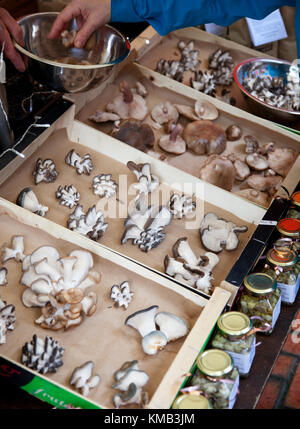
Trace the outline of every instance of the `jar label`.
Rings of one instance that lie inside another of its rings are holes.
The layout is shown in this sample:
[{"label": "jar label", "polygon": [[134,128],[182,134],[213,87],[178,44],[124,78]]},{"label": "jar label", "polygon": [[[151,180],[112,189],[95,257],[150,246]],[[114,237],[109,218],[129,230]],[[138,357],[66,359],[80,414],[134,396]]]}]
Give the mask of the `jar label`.
[{"label": "jar label", "polygon": [[239,382],[239,373],[238,375],[233,386],[230,394],[229,399],[228,409],[232,409],[236,400],[237,394],[238,394]]},{"label": "jar label", "polygon": [[239,353],[234,352],[226,350],[228,354],[230,354],[233,359],[235,365],[238,369],[240,374],[248,374],[250,370],[255,355],[256,349],[255,345],[256,343],[255,338],[249,352],[245,354]]},{"label": "jar label", "polygon": [[273,329],[275,325],[277,320],[280,313],[281,307],[281,294],[276,305],[273,312],[272,323],[272,329]]},{"label": "jar label", "polygon": [[281,297],[283,302],[291,304],[294,303],[296,297],[299,289],[300,281],[300,276],[298,276],[298,278],[295,284],[294,285],[290,285],[278,282],[277,285],[281,291]]}]

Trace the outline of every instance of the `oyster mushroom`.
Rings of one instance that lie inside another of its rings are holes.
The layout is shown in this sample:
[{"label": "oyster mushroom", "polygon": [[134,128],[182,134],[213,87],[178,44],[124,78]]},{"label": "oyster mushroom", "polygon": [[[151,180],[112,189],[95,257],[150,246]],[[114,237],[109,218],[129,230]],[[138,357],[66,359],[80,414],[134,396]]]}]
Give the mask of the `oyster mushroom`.
[{"label": "oyster mushroom", "polygon": [[248,166],[257,171],[262,171],[268,168],[269,166],[268,161],[263,155],[256,153],[251,153],[247,155],[245,159]]},{"label": "oyster mushroom", "polygon": [[207,213],[201,222],[199,230],[201,241],[203,246],[208,250],[215,253],[218,253],[225,249],[229,251],[237,249],[239,243],[238,234],[244,232],[248,230],[248,226],[238,226],[232,222],[219,218],[213,213]]},{"label": "oyster mushroom", "polygon": [[183,137],[189,149],[193,151],[198,155],[209,154],[219,154],[223,152],[226,148],[226,137],[224,132],[220,126],[210,121],[206,120],[199,121],[195,121],[188,124],[184,129],[183,133]]},{"label": "oyster mushroom", "polygon": [[295,150],[287,148],[275,148],[274,150],[268,153],[268,163],[270,168],[278,174],[285,177],[290,169],[292,167],[298,156],[298,154]]},{"label": "oyster mushroom", "polygon": [[155,142],[155,137],[154,133],[152,129],[148,124],[144,124],[137,120],[133,119],[129,119],[127,120],[121,121],[118,130],[112,132],[112,137],[116,138],[121,141],[144,152],[153,147]]},{"label": "oyster mushroom", "polygon": [[90,174],[94,167],[91,159],[89,154],[86,154],[82,157],[78,154],[76,152],[73,148],[67,155],[65,159],[66,164],[70,166],[75,168],[77,173],[80,175],[83,174],[90,175]]},{"label": "oyster mushroom", "polygon": [[41,216],[44,216],[45,214],[49,209],[47,206],[44,206],[40,204],[34,191],[29,187],[22,189],[17,198],[16,203],[17,205],[26,209]]},{"label": "oyster mushroom", "polygon": [[2,253],[2,261],[3,263],[11,259],[15,259],[18,262],[22,262],[25,256],[24,253],[24,237],[19,235],[16,235],[12,237],[11,242],[11,248],[5,243],[3,244],[1,249]]},{"label": "oyster mushroom", "polygon": [[130,326],[138,331],[141,336],[144,337],[148,334],[156,330],[155,321],[155,317],[156,311],[159,307],[155,305],[142,310],[140,310],[127,317],[125,321],[125,325]]},{"label": "oyster mushroom", "polygon": [[128,281],[124,281],[120,286],[118,285],[113,285],[111,289],[110,296],[111,299],[120,307],[124,306],[126,310],[127,309],[129,304],[132,300],[134,293],[130,291],[130,289]]},{"label": "oyster mushroom", "polygon": [[217,155],[210,155],[204,163],[200,170],[199,174],[199,178],[205,181],[214,185],[222,188],[229,191],[231,190],[235,179],[236,174],[236,170],[233,164],[228,157]]},{"label": "oyster mushroom", "polygon": [[152,119],[156,122],[161,125],[170,121],[174,122],[176,123],[178,119],[179,115],[177,108],[172,104],[168,101],[166,101],[162,103],[157,105],[152,109],[151,114]]},{"label": "oyster mushroom", "polygon": [[104,222],[104,216],[100,210],[97,211],[95,205],[88,209],[87,213],[84,213],[82,205],[78,204],[73,213],[69,217],[67,225],[70,230],[75,231],[82,235],[86,236],[91,239],[96,241],[100,239],[106,231],[108,224]]},{"label": "oyster mushroom", "polygon": [[117,380],[117,382],[112,385],[113,388],[118,389],[122,391],[127,391],[128,388],[130,384],[135,383],[136,387],[141,388],[145,386],[149,379],[149,377],[147,373],[138,369],[128,368],[125,372],[125,374]]},{"label": "oyster mushroom", "polygon": [[14,325],[16,320],[15,313],[15,306],[11,304],[8,304],[0,298],[0,345],[5,343],[6,341],[6,337],[7,331],[11,331],[14,330]]},{"label": "oyster mushroom", "polygon": [[163,135],[159,140],[158,144],[160,148],[169,153],[174,153],[172,154],[178,155],[183,154],[186,150],[186,144],[182,137],[179,135],[181,134],[183,129],[181,125],[177,123],[177,125],[173,127],[173,129],[169,135]]},{"label": "oyster mushroom", "polygon": [[236,159],[233,163],[235,170],[235,179],[239,181],[244,181],[251,173],[249,166],[244,162],[238,159]]},{"label": "oyster mushroom", "polygon": [[159,180],[157,176],[151,173],[151,165],[148,163],[137,164],[130,160],[127,164],[128,169],[134,173],[138,181],[138,183],[134,185],[140,194],[148,195],[147,194],[152,192],[156,189],[159,184]]},{"label": "oyster mushroom", "polygon": [[143,97],[138,94],[134,94],[129,87],[127,81],[120,82],[120,93],[109,102],[106,106],[106,110],[113,113],[117,114],[121,119],[134,119],[142,121],[147,116],[148,110],[146,103]]},{"label": "oyster mushroom", "polygon": [[78,204],[78,203],[80,199],[80,195],[75,186],[74,185],[70,185],[70,186],[65,185],[63,189],[62,186],[59,186],[55,194],[56,198],[60,200],[60,204],[67,207],[71,209]]},{"label": "oyster mushroom", "polygon": [[82,365],[74,369],[71,375],[70,380],[70,385],[75,387],[84,396],[88,396],[90,388],[95,388],[101,380],[99,374],[93,375],[94,363],[91,361],[87,361]]},{"label": "oyster mushroom", "polygon": [[194,216],[195,214],[196,207],[196,203],[192,201],[192,197],[185,195],[180,195],[176,193],[173,193],[169,200],[168,207],[172,214],[175,219],[182,219],[183,217],[187,217],[189,218]]},{"label": "oyster mushroom", "polygon": [[183,319],[171,313],[167,312],[158,312],[155,317],[155,322],[159,327],[160,331],[162,331],[166,336],[168,342],[176,340],[186,335],[189,330],[189,326],[187,322]]},{"label": "oyster mushroom", "polygon": [[242,134],[242,129],[238,125],[232,124],[226,128],[225,132],[227,140],[231,141],[235,141],[241,138]]},{"label": "oyster mushroom", "polygon": [[93,180],[93,190],[94,194],[99,195],[100,199],[104,197],[108,199],[115,195],[117,191],[118,187],[117,183],[116,182],[112,180],[112,175],[110,174],[98,174],[100,175],[94,177]]},{"label": "oyster mushroom", "polygon": [[124,406],[130,404],[134,404],[141,405],[143,401],[142,396],[142,390],[138,388],[137,387],[134,383],[131,383],[128,388],[127,391],[120,393],[115,394],[113,398],[113,402],[116,409],[120,409],[120,406]]},{"label": "oyster mushroom", "polygon": [[8,271],[7,268],[3,267],[0,267],[0,286],[4,286],[7,285],[8,281],[7,280],[7,275]]},{"label": "oyster mushroom", "polygon": [[252,174],[247,178],[246,183],[249,187],[258,191],[267,192],[271,195],[277,190],[282,181],[282,177],[278,175],[274,176],[264,176],[257,174]]},{"label": "oyster mushroom", "polygon": [[51,159],[47,159],[43,161],[41,160],[43,159],[39,158],[38,159],[36,163],[35,170],[33,171],[34,181],[36,185],[42,182],[50,183],[55,181],[58,175],[58,173],[56,170],[55,162]]},{"label": "oyster mushroom", "polygon": [[270,203],[270,199],[269,195],[265,192],[259,191],[255,189],[244,189],[236,192],[235,193],[240,196],[249,200],[255,203],[264,207],[268,207]]},{"label": "oyster mushroom", "polygon": [[155,330],[143,337],[142,342],[142,347],[144,352],[148,355],[153,355],[157,354],[157,352],[161,350],[167,345],[168,341],[168,339],[165,333],[161,331]]}]

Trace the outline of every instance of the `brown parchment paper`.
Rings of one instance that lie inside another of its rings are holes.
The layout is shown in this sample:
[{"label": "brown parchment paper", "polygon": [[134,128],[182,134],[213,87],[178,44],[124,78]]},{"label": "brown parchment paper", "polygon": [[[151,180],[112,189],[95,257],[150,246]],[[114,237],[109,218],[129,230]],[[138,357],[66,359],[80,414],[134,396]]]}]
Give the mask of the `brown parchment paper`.
[{"label": "brown parchment paper", "polygon": [[[168,311],[184,318],[192,328],[202,311],[202,307],[176,292],[162,286],[154,281],[136,274],[97,255],[93,254],[94,265],[93,270],[101,273],[101,280],[99,284],[90,288],[97,293],[98,299],[97,309],[93,316],[85,318],[81,325],[66,331],[52,331],[41,328],[33,322],[41,315],[39,308],[27,308],[22,304],[21,297],[26,287],[19,284],[22,273],[21,264],[11,260],[6,262],[8,285],[0,287],[0,298],[10,304],[16,305],[16,318],[15,329],[7,333],[7,342],[0,346],[0,355],[21,364],[21,350],[26,341],[31,341],[33,334],[44,339],[46,335],[53,337],[65,350],[63,357],[63,364],[55,374],[47,374],[46,377],[59,383],[66,388],[73,389],[69,384],[69,379],[74,368],[89,360],[93,361],[95,365],[94,372],[101,376],[101,383],[95,388],[90,390],[88,398],[107,408],[113,408],[112,398],[115,393],[120,392],[110,386],[114,383],[113,374],[125,361],[137,359],[139,363],[139,368],[146,371],[150,377],[149,381],[145,389],[149,394],[150,399],[179,350],[185,338],[169,343],[164,350],[154,356],[145,355],[141,347],[141,337],[135,329],[124,325],[124,321],[130,314],[153,305],[159,305],[158,311]],[[62,257],[66,256],[73,250],[78,248],[71,243],[54,237],[45,232],[17,221],[6,214],[0,209],[0,237],[1,245],[5,243],[9,244],[13,235],[24,235],[25,254],[29,254],[42,245],[51,245],[56,247]],[[111,286],[115,284],[119,285],[124,281],[129,281],[134,297],[127,310],[115,307],[109,296]]]},{"label": "brown parchment paper", "polygon": [[[104,110],[106,105],[113,97],[119,93],[119,84],[124,80],[128,82],[130,86],[134,87],[136,81],[140,81],[144,84],[148,91],[146,101],[149,113],[143,122],[153,125],[151,114],[152,109],[157,105],[167,100],[172,103],[182,104],[186,105],[193,106],[195,101],[186,96],[173,91],[166,87],[156,86],[155,78],[151,80],[144,76],[136,66],[131,64],[125,67],[116,79],[114,83],[105,88],[95,99],[91,101],[78,112],[76,119],[85,123],[100,131],[110,134],[113,129],[113,123],[97,124],[88,119],[97,109]],[[252,122],[242,117],[238,117],[219,109],[219,118],[213,122],[220,125],[224,131],[230,124],[237,124],[242,128],[243,134],[241,138],[233,142],[227,140],[227,146],[222,155],[226,156],[232,154],[241,159],[245,158],[245,149],[244,136],[249,135],[253,135],[258,141],[261,146],[266,143],[271,141],[275,143],[275,147],[284,147],[294,149],[299,153],[299,142],[294,139],[291,134],[291,138],[281,135],[277,127],[273,130]],[[175,156],[167,153],[160,149],[158,143],[159,139],[164,133],[163,128],[156,129],[152,126],[156,139],[154,149],[147,153],[156,156],[163,155],[165,161],[171,165],[196,177],[199,177],[200,170],[204,163],[208,157],[207,155],[197,155],[188,149],[184,154]],[[235,181],[231,192],[235,192],[247,187],[241,182]],[[184,127],[189,121],[180,115],[179,121]],[[298,176],[292,179],[295,188],[298,181]],[[172,52],[171,48],[167,47],[166,52]],[[148,56],[151,58],[151,50]],[[169,39],[173,41],[173,36]],[[147,62],[149,60],[147,53]],[[271,197],[268,202],[271,203]]]},{"label": "brown parchment paper", "polygon": [[[28,186],[32,187],[40,203],[49,207],[46,218],[66,227],[69,216],[74,211],[59,204],[55,196],[58,186],[75,185],[81,196],[80,202],[85,212],[93,205],[109,214],[104,217],[109,226],[98,242],[149,267],[164,273],[164,259],[166,255],[172,256],[172,246],[180,237],[187,237],[196,256],[203,255],[206,251],[201,245],[199,230],[200,223],[205,213],[213,212],[220,217],[232,221],[238,225],[247,225],[248,231],[239,235],[240,241],[238,248],[233,251],[223,251],[219,253],[220,261],[213,271],[214,280],[212,285],[217,286],[227,275],[241,253],[257,226],[246,222],[234,216],[234,206],[231,213],[221,209],[222,205],[218,200],[218,207],[208,203],[204,200],[196,199],[197,211],[195,218],[190,221],[172,219],[171,223],[165,228],[166,238],[158,247],[146,253],[142,251],[130,241],[122,245],[121,240],[124,230],[124,222],[128,213],[126,201],[131,202],[136,195],[129,195],[133,191],[132,186],[136,181],[135,175],[129,171],[126,165],[116,160],[76,143],[69,141],[64,130],[60,130],[53,133],[49,139],[0,187],[0,196],[14,203],[20,191]],[[99,200],[98,196],[93,193],[92,188],[93,177],[101,173],[112,174],[112,179],[120,184],[120,179],[126,177],[128,185],[128,192],[120,185],[117,198],[121,202],[114,207],[115,199],[109,200],[110,206],[102,206],[103,199]],[[44,159],[52,158],[55,162],[59,175],[54,183],[46,183],[34,184],[32,173],[38,158]],[[89,152],[94,165],[94,169],[90,176],[78,175],[75,169],[65,164],[65,157],[72,148],[81,156]],[[167,204],[174,189],[162,183],[151,195],[153,205]],[[112,207],[112,211],[107,209]]]}]

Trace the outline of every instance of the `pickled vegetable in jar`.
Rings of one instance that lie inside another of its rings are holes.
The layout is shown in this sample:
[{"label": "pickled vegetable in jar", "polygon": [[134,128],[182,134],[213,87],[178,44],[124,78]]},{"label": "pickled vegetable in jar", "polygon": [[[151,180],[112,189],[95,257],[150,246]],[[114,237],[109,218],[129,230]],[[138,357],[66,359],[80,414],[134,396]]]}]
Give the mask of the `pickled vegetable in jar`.
[{"label": "pickled vegetable in jar", "polygon": [[278,288],[281,290],[281,295],[282,303],[289,305],[293,304],[296,298],[299,288],[300,278],[299,274],[300,268],[299,259],[297,253],[293,250],[286,247],[277,247],[275,244],[275,247],[267,252],[266,259],[266,263],[264,271],[268,274],[275,276]]},{"label": "pickled vegetable in jar", "polygon": [[283,239],[288,239],[289,243],[289,247],[291,247],[293,251],[300,252],[300,217],[299,219],[293,218],[284,218],[279,221],[277,225],[277,229]]},{"label": "pickled vegetable in jar", "polygon": [[250,318],[255,316],[259,319],[254,320],[254,326],[259,327],[266,323],[270,325],[270,330],[263,332],[267,335],[272,333],[281,310],[281,291],[277,286],[276,277],[266,273],[251,273],[244,280],[244,289],[239,300],[238,306],[238,310],[250,317]]},{"label": "pickled vegetable in jar", "polygon": [[233,408],[238,393],[239,381],[239,372],[236,366],[234,366],[232,357],[225,351],[217,349],[210,349],[203,352],[198,358],[196,362],[197,368],[195,373],[191,380],[191,385],[195,387],[209,398],[214,409],[229,409]]},{"label": "pickled vegetable in jar", "polygon": [[239,371],[240,376],[244,377],[248,376],[255,354],[256,336],[255,331],[253,328],[253,322],[246,314],[236,311],[233,311],[222,314],[217,321],[217,331],[212,341],[212,347],[224,350],[231,355],[232,358]]},{"label": "pickled vegetable in jar", "polygon": [[201,394],[196,396],[197,395],[189,394],[183,394],[177,397],[173,404],[172,405],[172,409],[212,409],[211,403],[210,403],[209,399],[202,395]]},{"label": "pickled vegetable in jar", "polygon": [[300,219],[300,191],[296,191],[298,192],[293,193],[290,199],[291,201],[291,205],[288,211],[287,216],[290,218],[295,218]]}]

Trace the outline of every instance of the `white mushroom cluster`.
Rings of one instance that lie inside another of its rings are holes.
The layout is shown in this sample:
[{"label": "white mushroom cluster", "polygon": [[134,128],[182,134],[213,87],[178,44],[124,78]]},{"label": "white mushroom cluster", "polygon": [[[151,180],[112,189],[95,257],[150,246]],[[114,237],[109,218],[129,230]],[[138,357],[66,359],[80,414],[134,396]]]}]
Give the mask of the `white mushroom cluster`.
[{"label": "white mushroom cluster", "polygon": [[90,175],[94,167],[91,159],[90,154],[85,154],[85,155],[81,157],[73,148],[67,155],[65,159],[66,164],[74,168],[79,175],[83,174],[88,175]]},{"label": "white mushroom cluster", "polygon": [[[244,77],[243,84],[245,88],[251,95],[268,104],[275,107],[298,111],[300,110],[300,95],[299,76],[295,77],[292,66],[290,73],[287,74],[287,82],[285,83],[283,77],[267,75],[264,72],[264,64],[258,61],[252,64],[246,77]],[[296,72],[298,75],[298,67]]]},{"label": "white mushroom cluster", "polygon": [[144,352],[149,355],[154,355],[165,347],[170,342],[186,336],[189,330],[189,325],[186,320],[178,316],[168,312],[160,312],[156,313],[158,308],[157,304],[152,306],[138,311],[127,317],[124,324],[131,327],[138,331],[142,338],[142,347]]},{"label": "white mushroom cluster", "polygon": [[7,275],[8,271],[6,267],[0,267],[0,286],[4,286],[7,285],[8,281],[7,280]]},{"label": "white mushroom cluster", "polygon": [[92,361],[88,361],[80,366],[75,368],[72,373],[70,379],[70,385],[75,387],[82,395],[88,397],[90,388],[95,388],[101,380],[100,376],[97,374],[93,375],[94,364]]},{"label": "white mushroom cluster", "polygon": [[148,163],[141,164],[137,164],[132,161],[130,161],[126,164],[130,171],[134,173],[138,181],[134,186],[138,192],[137,199],[142,194],[146,195],[152,192],[157,188],[159,184],[159,180],[157,176],[151,173],[151,165]]},{"label": "white mushroom cluster", "polygon": [[40,157],[37,161],[36,164],[35,169],[33,172],[34,181],[36,185],[42,182],[49,183],[54,182],[56,179],[59,173],[56,171],[56,167],[55,162],[51,159],[47,159],[43,161]]},{"label": "white mushroom cluster", "polygon": [[105,232],[108,226],[108,224],[104,222],[104,216],[101,210],[97,210],[95,205],[88,209],[89,210],[85,213],[82,206],[78,204],[75,209],[73,213],[71,213],[68,220],[67,225],[70,230],[75,231],[82,235],[86,236],[91,239],[95,241],[99,240]]},{"label": "white mushroom cluster", "polygon": [[17,198],[16,203],[17,205],[26,209],[34,213],[43,217],[49,209],[47,206],[44,206],[39,202],[37,197],[32,188],[28,187],[25,187],[19,194]]},{"label": "white mushroom cluster", "polygon": [[157,209],[152,206],[148,206],[145,194],[142,193],[139,198],[135,201],[135,205],[124,222],[125,230],[121,239],[121,243],[125,244],[128,240],[132,240],[132,244],[137,245],[143,251],[147,252],[156,247],[164,240],[166,233],[163,231],[166,226],[169,225],[172,219],[172,213],[166,206],[162,206]]},{"label": "white mushroom cluster", "polygon": [[132,299],[134,293],[130,291],[130,286],[128,281],[125,281],[120,284],[122,285],[113,285],[111,288],[110,297],[115,303],[118,307],[124,306],[126,310]]},{"label": "white mushroom cluster", "polygon": [[104,197],[108,199],[116,195],[118,187],[117,183],[113,180],[112,179],[112,175],[110,174],[99,174],[93,178],[93,190],[94,194],[99,195],[100,199]]},{"label": "white mushroom cluster", "polygon": [[0,345],[5,343],[6,341],[6,337],[7,331],[11,331],[14,330],[14,325],[16,320],[15,313],[15,306],[11,304],[8,304],[0,298]]},{"label": "white mushroom cluster", "polygon": [[166,255],[164,262],[165,269],[165,273],[179,281],[207,294],[211,294],[213,286],[212,283],[213,278],[212,271],[219,261],[219,257],[215,253],[207,252],[197,258],[191,248],[186,237],[177,240],[172,249],[173,257]]},{"label": "white mushroom cluster", "polygon": [[116,393],[113,398],[114,407],[118,409],[122,406],[125,406],[129,404],[135,404],[141,406],[145,405],[148,401],[148,396],[147,392],[143,391],[144,386],[146,385],[149,379],[148,375],[145,371],[139,370],[138,365],[138,360],[125,362],[114,374],[115,382],[112,387],[121,391],[121,393]]},{"label": "white mushroom cluster", "polygon": [[228,251],[234,250],[238,247],[239,241],[238,234],[243,232],[247,232],[248,228],[247,226],[238,226],[234,223],[220,218],[214,213],[207,213],[202,220],[200,226],[199,231],[202,244],[207,250],[216,253],[218,253],[225,249]]},{"label": "white mushroom cluster", "polygon": [[50,295],[53,299],[58,293],[79,288],[83,292],[89,287],[99,283],[100,279],[100,273],[92,271],[93,263],[93,258],[90,252],[78,249],[72,250],[67,257],[61,257],[57,249],[52,246],[45,245],[38,248],[30,254],[25,257],[22,263],[22,269],[23,273],[21,277],[20,283],[26,287],[22,295],[22,302],[27,307],[43,307],[50,301]]},{"label": "white mushroom cluster", "polygon": [[71,209],[78,204],[78,203],[80,199],[80,193],[79,193],[74,185],[65,185],[64,188],[61,186],[59,186],[55,194],[56,198],[59,200],[60,204],[67,207]]},{"label": "white mushroom cluster", "polygon": [[208,62],[209,62],[209,68],[212,72],[215,79],[215,85],[223,85],[230,86],[233,82],[233,76],[234,64],[233,59],[231,55],[228,51],[223,51],[219,47],[214,53],[210,55]]},{"label": "white mushroom cluster", "polygon": [[190,218],[194,216],[195,215],[196,205],[191,196],[185,195],[181,195],[177,193],[173,193],[168,203],[168,208],[171,212],[174,218],[175,219]]},{"label": "white mushroom cluster", "polygon": [[52,373],[56,373],[58,368],[63,365],[62,357],[64,352],[64,348],[60,346],[58,342],[51,337],[46,336],[45,339],[40,338],[35,334],[30,342],[26,342],[22,348],[21,363],[26,366],[42,374]]}]

